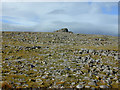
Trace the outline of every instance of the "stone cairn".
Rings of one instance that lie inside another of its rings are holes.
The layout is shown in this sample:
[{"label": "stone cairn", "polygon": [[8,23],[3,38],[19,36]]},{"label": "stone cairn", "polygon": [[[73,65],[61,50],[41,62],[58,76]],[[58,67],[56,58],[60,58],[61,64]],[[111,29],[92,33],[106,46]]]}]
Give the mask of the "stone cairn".
[{"label": "stone cairn", "polygon": [[54,32],[63,32],[72,33],[74,32],[70,31],[66,28],[63,28]]}]

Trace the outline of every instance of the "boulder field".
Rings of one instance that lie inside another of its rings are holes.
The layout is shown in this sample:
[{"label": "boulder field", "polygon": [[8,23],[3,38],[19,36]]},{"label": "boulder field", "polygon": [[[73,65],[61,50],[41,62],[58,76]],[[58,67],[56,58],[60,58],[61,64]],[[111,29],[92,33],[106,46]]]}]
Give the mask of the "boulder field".
[{"label": "boulder field", "polygon": [[118,73],[119,69],[118,64],[119,66],[118,59],[118,37],[111,36],[99,35],[81,34],[69,33],[68,29],[63,29],[53,32],[2,32],[2,47],[0,52],[2,56],[2,61],[0,64],[2,68],[2,72],[1,74],[2,80],[1,80],[3,89],[4,88],[6,87],[11,88],[38,88],[42,87],[49,88],[87,88],[91,89],[100,88],[118,88],[119,82],[119,78],[120,74]]}]

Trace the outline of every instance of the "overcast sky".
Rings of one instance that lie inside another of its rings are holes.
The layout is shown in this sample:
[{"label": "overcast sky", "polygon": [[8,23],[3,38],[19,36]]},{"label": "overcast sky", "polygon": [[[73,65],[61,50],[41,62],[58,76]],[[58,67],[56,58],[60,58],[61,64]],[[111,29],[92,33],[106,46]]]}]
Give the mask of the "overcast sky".
[{"label": "overcast sky", "polygon": [[52,32],[59,29],[63,28],[67,28],[75,33],[95,34],[113,35],[117,35],[118,33],[118,3],[116,2],[21,2],[23,3],[17,2],[18,3],[12,2],[6,2],[2,3],[2,20],[0,20],[1,23],[2,21],[3,28],[2,26],[2,30],[11,31],[32,31],[38,32],[36,31],[43,32]]}]

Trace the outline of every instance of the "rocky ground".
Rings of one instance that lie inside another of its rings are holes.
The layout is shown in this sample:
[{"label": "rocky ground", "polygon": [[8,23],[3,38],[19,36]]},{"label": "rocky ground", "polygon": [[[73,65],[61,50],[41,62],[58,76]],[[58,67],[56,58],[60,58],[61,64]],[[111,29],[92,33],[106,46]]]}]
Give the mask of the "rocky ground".
[{"label": "rocky ground", "polygon": [[118,76],[120,76],[119,72],[118,74],[119,69],[118,64],[119,66],[118,59],[118,37],[99,35],[76,34],[65,32],[2,32],[2,49],[0,53],[2,54],[2,62],[0,65],[1,68],[2,66],[2,88],[6,85],[13,88],[23,88],[30,87],[37,88],[41,87],[54,88],[105,88],[118,88],[119,82]]}]

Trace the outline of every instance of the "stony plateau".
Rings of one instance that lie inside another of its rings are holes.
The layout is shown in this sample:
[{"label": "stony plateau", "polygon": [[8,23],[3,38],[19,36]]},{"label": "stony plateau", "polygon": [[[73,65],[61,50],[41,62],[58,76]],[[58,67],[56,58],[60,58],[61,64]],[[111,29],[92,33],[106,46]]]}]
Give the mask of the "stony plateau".
[{"label": "stony plateau", "polygon": [[120,75],[118,72],[119,70],[118,64],[119,66],[118,59],[118,37],[101,35],[79,34],[71,33],[64,31],[66,32],[62,32],[56,31],[58,32],[2,32],[2,49],[0,52],[2,55],[2,82],[1,80],[3,89],[4,88],[6,84],[10,88],[31,88],[29,87],[36,88],[42,87],[53,88],[92,88],[90,89],[99,88],[118,88],[119,83],[119,79],[118,78]]}]

